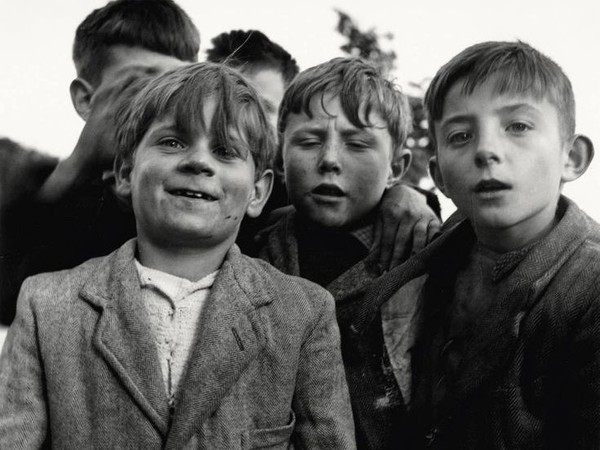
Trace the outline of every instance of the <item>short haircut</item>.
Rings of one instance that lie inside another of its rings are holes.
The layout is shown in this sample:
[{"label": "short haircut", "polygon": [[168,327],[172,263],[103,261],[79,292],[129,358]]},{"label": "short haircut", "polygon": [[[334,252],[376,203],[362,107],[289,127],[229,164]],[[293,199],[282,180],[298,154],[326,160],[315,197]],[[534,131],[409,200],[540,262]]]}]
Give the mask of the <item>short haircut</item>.
[{"label": "short haircut", "polygon": [[462,82],[462,93],[466,96],[472,94],[475,89],[495,75],[495,89],[498,95],[515,94],[530,96],[539,99],[546,99],[557,108],[561,125],[561,135],[565,140],[571,138],[575,132],[575,102],[571,83],[561,68],[548,57],[522,41],[512,42],[490,41],[476,44],[465,49],[438,70],[426,93],[424,102],[427,113],[431,138],[435,144],[434,122],[442,119],[445,100],[450,89],[458,82]]},{"label": "short haircut", "polygon": [[113,0],[103,7],[92,11],[77,28],[73,48],[73,59],[78,75],[94,85],[100,84],[103,69],[110,63],[110,48],[117,45],[139,47],[186,61],[197,62],[200,40],[199,32],[187,14],[171,0]]},{"label": "short haircut", "polygon": [[[243,77],[240,73],[225,66],[211,63],[198,63],[184,66],[151,79],[145,85],[133,98],[118,111],[116,119],[119,159],[132,161],[137,147],[152,124],[168,115],[173,115],[176,128],[187,136],[194,137],[203,132],[212,134],[218,144],[235,151],[239,154],[252,156],[256,167],[256,177],[259,178],[265,170],[271,167],[275,150],[275,136],[256,92]],[[216,107],[211,124],[204,123],[203,107],[208,99],[215,99]],[[240,137],[234,141],[231,136],[233,130]]]},{"label": "short haircut", "polygon": [[[301,72],[285,92],[280,108],[278,124],[278,132],[285,133],[289,114],[304,113],[312,119],[313,113],[310,109],[310,102],[317,96],[322,103],[324,96],[328,94],[340,98],[341,107],[350,122],[359,129],[372,126],[368,118],[372,111],[378,113],[387,125],[395,151],[401,150],[405,140],[412,129],[411,109],[407,98],[395,84],[384,78],[372,64],[356,58],[343,58],[339,57],[313,67]],[[361,107],[365,107],[363,117],[361,117]]]},{"label": "short haircut", "polygon": [[286,87],[299,74],[299,67],[290,54],[279,45],[270,40],[265,34],[257,30],[234,30],[223,33],[212,39],[213,48],[207,50],[207,61],[224,64],[244,71],[259,68],[271,68],[281,73]]}]

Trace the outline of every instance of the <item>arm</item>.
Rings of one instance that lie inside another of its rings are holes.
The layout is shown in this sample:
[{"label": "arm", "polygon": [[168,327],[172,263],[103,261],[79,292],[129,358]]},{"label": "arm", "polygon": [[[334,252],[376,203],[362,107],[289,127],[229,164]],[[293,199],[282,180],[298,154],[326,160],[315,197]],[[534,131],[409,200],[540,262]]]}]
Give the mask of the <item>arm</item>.
[{"label": "arm", "polygon": [[12,326],[9,330],[0,359],[0,448],[10,449],[15,448],[41,448],[46,440],[47,428],[47,410],[42,363],[39,349],[35,318],[31,305],[32,297],[29,287],[30,281],[24,283],[18,301],[17,316]]},{"label": "arm", "polygon": [[380,206],[371,253],[379,254],[379,263],[381,271],[388,271],[412,255],[423,249],[440,229],[441,223],[434,211],[428,206],[426,196],[415,189],[404,185],[398,184],[387,190],[384,195]]},{"label": "arm", "polygon": [[92,96],[89,115],[73,151],[68,157],[60,162],[42,186],[37,195],[38,200],[47,203],[53,203],[63,198],[70,192],[85,184],[90,180],[100,178],[104,171],[112,170],[113,162],[117,147],[115,128],[115,117],[117,113],[143,86],[147,81],[151,73],[146,69],[136,67],[124,69],[113,83],[100,86]]},{"label": "arm", "polygon": [[322,308],[316,323],[303,345],[300,357],[293,406],[296,417],[296,425],[293,438],[296,448],[309,449],[319,448],[336,449],[355,449],[355,437],[352,413],[340,347],[340,337],[335,315],[335,304],[330,294],[312,295],[312,298],[321,298]]},{"label": "arm", "polygon": [[584,315],[580,323],[568,352],[570,358],[565,364],[566,381],[563,386],[565,404],[556,406],[561,409],[560,414],[567,418],[566,429],[559,430],[561,434],[568,437],[567,443],[571,448],[586,449],[596,449],[600,447],[600,296],[596,295],[589,308]]}]

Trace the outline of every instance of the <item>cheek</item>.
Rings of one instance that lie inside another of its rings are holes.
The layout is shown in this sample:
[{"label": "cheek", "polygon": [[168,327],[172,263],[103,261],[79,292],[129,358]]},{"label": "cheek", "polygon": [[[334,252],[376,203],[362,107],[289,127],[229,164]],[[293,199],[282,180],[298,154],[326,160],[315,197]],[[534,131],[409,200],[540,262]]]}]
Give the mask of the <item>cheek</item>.
[{"label": "cheek", "polygon": [[286,156],[284,160],[284,172],[286,184],[288,190],[294,190],[304,185],[308,180],[312,171],[314,164],[307,156],[303,156],[293,153]]}]

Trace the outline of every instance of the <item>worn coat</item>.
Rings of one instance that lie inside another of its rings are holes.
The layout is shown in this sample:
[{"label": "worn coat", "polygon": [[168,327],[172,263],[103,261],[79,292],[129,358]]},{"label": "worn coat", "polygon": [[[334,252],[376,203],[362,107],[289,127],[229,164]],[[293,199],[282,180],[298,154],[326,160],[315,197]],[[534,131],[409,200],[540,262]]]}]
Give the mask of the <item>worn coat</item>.
[{"label": "worn coat", "polygon": [[[370,254],[341,274],[326,286],[335,299],[337,316],[342,336],[342,353],[351,396],[358,439],[358,448],[365,449],[399,448],[406,423],[404,416],[405,410],[401,397],[407,394],[408,383],[401,377],[406,373],[406,359],[401,357],[387,362],[387,353],[399,355],[409,342],[406,333],[411,311],[405,311],[401,296],[387,302],[375,313],[377,317],[373,325],[356,343],[350,332],[351,322],[355,310],[360,307],[370,286],[379,276],[376,259]],[[259,256],[287,274],[300,275],[296,221],[296,212],[292,209],[261,235]],[[356,351],[368,347],[366,353]]]},{"label": "worn coat", "polygon": [[213,286],[197,330],[196,343],[178,389],[174,413],[170,414],[156,349],[141,298],[139,282],[133,262],[135,241],[130,241],[109,256],[91,260],[71,270],[35,276],[25,282],[19,298],[17,316],[9,332],[0,361],[0,448],[38,448],[45,445],[55,448],[195,448],[218,449],[257,448],[288,448],[290,441],[298,448],[354,448],[354,433],[347,389],[340,357],[339,338],[331,296],[310,282],[281,274],[266,263],[243,256],[236,247],[229,252]]},{"label": "worn coat", "polygon": [[473,245],[475,238],[469,223],[465,221],[450,230],[413,259],[391,271],[373,286],[360,313],[355,315],[352,327],[357,341],[375,319],[377,310],[408,281],[423,275],[427,278],[416,314],[416,341],[412,350],[413,398],[409,413],[413,422],[414,440],[411,448],[472,449],[535,449],[600,448],[600,227],[565,197],[559,203],[560,221],[550,233],[539,241],[516,263],[494,267],[494,281],[499,286],[490,308],[480,319],[466,348],[455,382],[448,382],[447,391],[443,397],[431,396],[432,365],[443,354],[448,342],[443,342],[443,311],[451,300],[457,267]]}]

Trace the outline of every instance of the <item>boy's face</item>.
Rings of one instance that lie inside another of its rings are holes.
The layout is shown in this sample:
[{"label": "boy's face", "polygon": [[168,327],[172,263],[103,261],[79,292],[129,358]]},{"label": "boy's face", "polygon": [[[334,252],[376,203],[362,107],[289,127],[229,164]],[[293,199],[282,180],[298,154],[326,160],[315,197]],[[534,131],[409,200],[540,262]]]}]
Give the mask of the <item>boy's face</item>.
[{"label": "boy's face", "polygon": [[242,73],[256,90],[263,102],[264,108],[270,122],[275,130],[277,129],[277,123],[279,107],[283,98],[285,90],[285,84],[281,72],[271,68],[260,68],[254,69],[250,68]]},{"label": "boy's face", "polygon": [[320,96],[313,97],[310,106],[314,117],[310,118],[305,114],[290,114],[282,138],[285,182],[290,200],[299,212],[312,221],[325,227],[340,227],[353,224],[377,207],[385,189],[394,181],[391,166],[393,145],[387,126],[378,113],[372,112],[369,118],[373,127],[357,128],[345,116],[337,96],[325,95],[323,99],[324,111]]},{"label": "boy's face", "polygon": [[[212,248],[220,244],[230,246],[235,240],[240,223],[245,214],[255,217],[259,214],[270,192],[270,170],[255,180],[255,166],[251,155],[225,148],[214,141],[214,137],[201,132],[195,137],[185,135],[176,129],[172,115],[167,116],[151,125],[135,151],[133,163],[123,163],[117,174],[117,190],[121,195],[130,196],[135,215],[139,239],[161,244]],[[211,124],[215,106],[214,99],[208,99],[203,108],[205,124]]]},{"label": "boy's face", "polygon": [[553,221],[570,146],[561,138],[561,128],[557,109],[546,99],[541,100],[519,94],[508,94],[500,95],[495,92],[495,79],[492,78],[475,89],[471,95],[461,94],[462,82],[457,82],[449,91],[445,100],[442,118],[434,123],[437,146],[437,162],[432,164],[432,172],[439,187],[473,223],[475,229],[483,233],[514,232],[516,236],[535,236],[543,232]]}]

